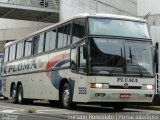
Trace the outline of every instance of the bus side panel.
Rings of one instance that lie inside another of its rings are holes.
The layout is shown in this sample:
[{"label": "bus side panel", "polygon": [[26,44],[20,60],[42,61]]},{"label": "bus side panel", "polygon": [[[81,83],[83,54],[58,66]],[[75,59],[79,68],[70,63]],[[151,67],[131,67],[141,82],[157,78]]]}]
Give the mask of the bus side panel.
[{"label": "bus side panel", "polygon": [[11,78],[13,77],[9,76],[11,77],[5,75],[10,75],[9,72],[10,72],[12,68],[12,64],[10,63],[7,64],[3,65],[2,72],[3,76],[4,76],[2,80],[3,92],[2,94],[6,97],[10,97],[10,88],[12,80]]},{"label": "bus side panel", "polygon": [[32,58],[28,60],[28,63],[31,64],[35,64],[35,66],[33,65],[32,67],[31,74],[29,74],[29,79],[28,77],[29,84],[28,87],[29,85],[31,90],[30,96],[26,96],[27,98],[40,99],[56,99],[57,97],[57,93],[58,93],[56,89],[52,86],[50,79],[47,77],[46,66],[48,62],[48,57],[49,55],[47,54],[45,55],[44,55]]}]

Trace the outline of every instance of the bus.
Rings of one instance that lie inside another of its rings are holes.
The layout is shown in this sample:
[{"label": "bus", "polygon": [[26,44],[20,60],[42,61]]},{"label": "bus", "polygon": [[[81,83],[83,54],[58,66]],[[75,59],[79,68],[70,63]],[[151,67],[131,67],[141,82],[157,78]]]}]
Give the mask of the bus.
[{"label": "bus", "polygon": [[3,96],[12,98],[12,101],[19,104],[27,102],[32,102],[33,100],[46,99],[50,101],[50,103],[55,103],[59,104],[64,108],[71,108],[78,103],[108,105],[112,106],[115,109],[122,110],[126,105],[146,103],[151,103],[153,99],[155,90],[155,81],[153,68],[152,49],[152,43],[148,32],[147,21],[137,18],[126,16],[107,14],[91,14],[81,14],[65,21],[60,22],[33,33],[21,39],[5,44],[5,49],[3,65],[2,69],[3,73]]},{"label": "bus", "polygon": [[3,53],[0,53],[0,96],[2,96],[2,83],[1,70],[1,61],[2,61],[4,56]]}]

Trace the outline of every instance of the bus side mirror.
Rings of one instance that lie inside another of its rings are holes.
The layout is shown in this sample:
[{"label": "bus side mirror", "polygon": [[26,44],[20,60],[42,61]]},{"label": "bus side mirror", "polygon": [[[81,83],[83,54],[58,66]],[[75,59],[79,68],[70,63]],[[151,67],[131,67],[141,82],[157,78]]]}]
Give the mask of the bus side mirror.
[{"label": "bus side mirror", "polygon": [[83,45],[83,58],[86,59],[87,59],[87,49],[85,45]]}]

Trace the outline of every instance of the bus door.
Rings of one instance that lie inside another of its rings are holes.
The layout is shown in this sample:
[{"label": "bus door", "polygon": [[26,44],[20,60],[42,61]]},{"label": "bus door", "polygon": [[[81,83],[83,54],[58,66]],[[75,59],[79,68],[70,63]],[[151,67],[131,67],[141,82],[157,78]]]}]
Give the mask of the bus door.
[{"label": "bus door", "polygon": [[[78,93],[77,95],[78,91],[78,82],[77,67],[77,46],[73,46],[75,47],[71,48],[70,55],[70,64],[71,72],[70,76],[72,81],[74,81],[74,87],[72,84],[72,89],[71,87],[73,96],[73,101],[77,101],[79,98],[78,97]],[[74,95],[73,93],[74,90]]]},{"label": "bus door", "polygon": [[87,99],[87,86],[88,84],[87,77],[86,73],[87,75],[87,50],[85,44],[86,43],[80,43],[82,44],[78,45],[78,54],[77,52],[78,56],[77,55],[78,59],[78,77],[77,75],[78,79],[78,88],[79,100],[83,102],[84,101],[86,101],[83,99]]},{"label": "bus door", "polygon": [[75,80],[75,89],[74,89],[75,91],[73,92],[77,94],[74,94],[75,101],[78,100],[78,101],[80,100],[84,101],[83,100],[81,95],[83,95],[83,96],[87,94],[87,79],[86,72],[87,74],[86,63],[87,49],[85,49],[85,43],[81,43],[81,44],[74,46],[71,50],[71,64],[72,78],[76,79]]}]

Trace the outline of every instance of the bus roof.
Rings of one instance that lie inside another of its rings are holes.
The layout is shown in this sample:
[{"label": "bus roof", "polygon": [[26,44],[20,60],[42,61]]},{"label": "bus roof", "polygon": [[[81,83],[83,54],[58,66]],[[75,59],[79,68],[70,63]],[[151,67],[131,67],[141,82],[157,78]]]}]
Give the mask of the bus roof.
[{"label": "bus roof", "polygon": [[26,36],[16,40],[17,41],[10,42],[5,44],[5,47],[9,45],[18,41],[23,40],[29,37],[37,34],[52,28],[62,24],[71,20],[78,18],[85,18],[89,17],[102,18],[111,18],[116,19],[129,20],[134,21],[145,22],[147,21],[139,18],[127,16],[122,15],[108,14],[93,13],[83,13],[85,14],[80,14],[73,17],[64,21],[61,21],[52,25],[42,29],[38,31],[32,33]]},{"label": "bus roof", "polygon": [[13,41],[9,42],[8,42],[4,45],[7,46],[11,44],[15,42]]},{"label": "bus roof", "polygon": [[94,13],[84,13],[86,14],[81,14],[74,16],[77,17],[92,17],[105,18],[109,18],[122,19],[126,20],[137,21],[145,22],[147,21],[139,18],[128,16],[122,15],[108,14]]}]

